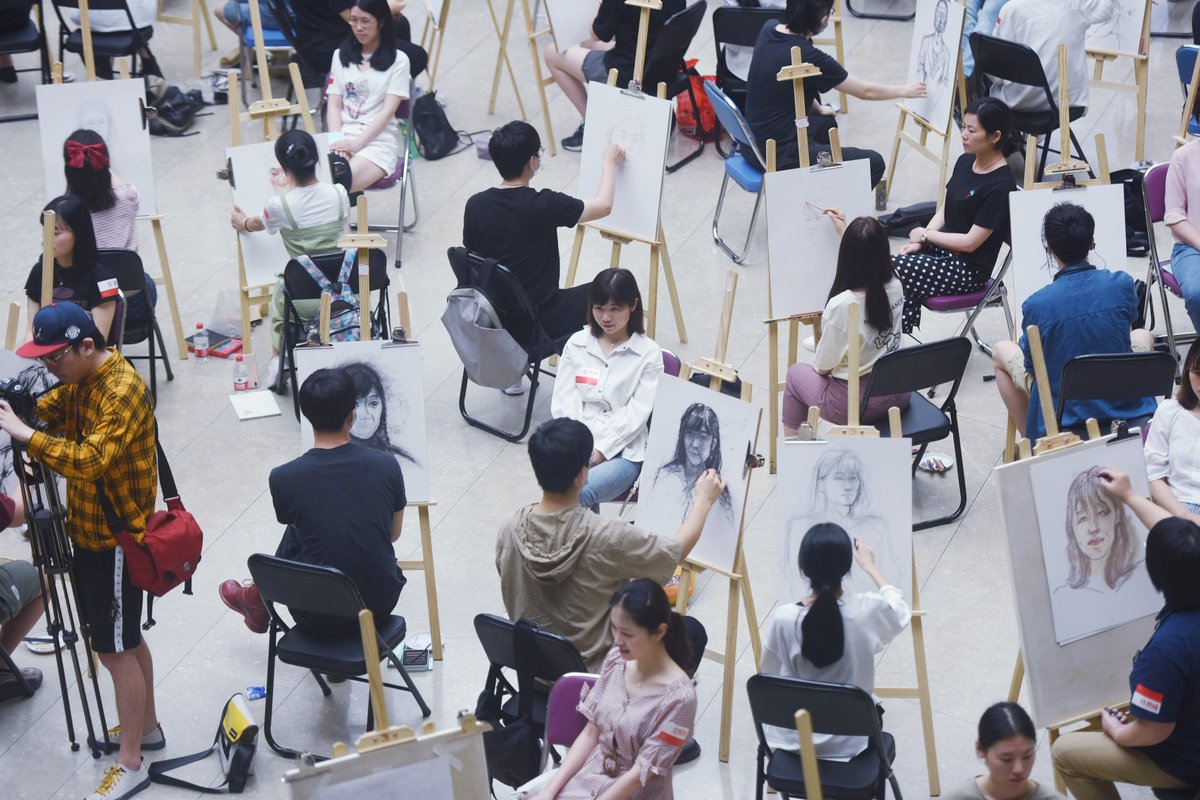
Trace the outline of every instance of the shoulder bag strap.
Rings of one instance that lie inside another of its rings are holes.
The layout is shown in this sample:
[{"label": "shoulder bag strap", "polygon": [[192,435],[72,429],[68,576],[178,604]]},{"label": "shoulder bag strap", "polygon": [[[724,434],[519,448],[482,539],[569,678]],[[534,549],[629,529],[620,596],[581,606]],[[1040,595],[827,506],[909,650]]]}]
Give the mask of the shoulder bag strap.
[{"label": "shoulder bag strap", "polygon": [[205,759],[217,748],[223,731],[218,730],[212,745],[207,750],[184,756],[152,762],[149,766],[149,771],[151,782],[159,784],[173,786],[208,794],[219,794],[228,793],[228,789],[224,788],[229,783],[228,774],[218,787],[203,786],[170,776],[166,773]]},{"label": "shoulder bag strap", "polygon": [[533,721],[534,683],[534,658],[533,649],[535,645],[533,632],[534,626],[529,620],[522,618],[517,621],[514,628],[514,651],[518,680],[519,714],[524,719]]}]

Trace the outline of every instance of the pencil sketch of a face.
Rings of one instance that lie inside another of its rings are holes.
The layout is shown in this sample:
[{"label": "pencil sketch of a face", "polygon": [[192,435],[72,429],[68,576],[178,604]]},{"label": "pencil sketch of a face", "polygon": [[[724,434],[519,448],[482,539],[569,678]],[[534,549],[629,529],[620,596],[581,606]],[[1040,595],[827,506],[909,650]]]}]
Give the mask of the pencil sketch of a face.
[{"label": "pencil sketch of a face", "polygon": [[936,83],[944,84],[950,81],[950,49],[945,41],[944,35],[947,23],[948,13],[947,0],[938,0],[934,12],[934,32],[922,37],[918,62],[918,70],[919,80],[928,84]]},{"label": "pencil sketch of a face", "polygon": [[110,109],[105,103],[90,101],[80,105],[77,115],[77,127],[94,131],[102,137],[109,146],[111,151],[112,143],[110,138],[112,134],[112,114]]},{"label": "pencil sketch of a face", "polygon": [[640,122],[636,118],[627,117],[616,121],[609,131],[609,142],[618,146],[623,150],[625,163],[636,164],[641,151],[643,138],[643,133]]},{"label": "pencil sketch of a face", "polygon": [[[722,466],[720,432],[718,417],[712,408],[702,403],[694,403],[686,408],[680,420],[679,431],[672,459],[656,470],[655,483],[671,486],[680,498],[680,523],[690,514],[693,503],[693,493],[696,481],[705,470],[712,469],[721,474]],[[717,503],[732,516],[732,506],[729,491],[726,487]]]},{"label": "pencil sketch of a face", "polygon": [[1066,507],[1066,551],[1069,570],[1065,587],[1095,591],[1116,591],[1125,583],[1137,565],[1141,548],[1123,504],[1114,500],[1103,491],[1100,484],[1101,467],[1093,467],[1076,475],[1068,491]]},{"label": "pencil sketch of a face", "polygon": [[[1087,34],[1088,46],[1098,45],[1102,49],[1108,49],[1120,51],[1127,51],[1135,48],[1141,33],[1141,25],[1134,20],[1134,9],[1126,0],[1114,0],[1110,7],[1110,13],[1090,27]],[[1138,1],[1137,6],[1143,5]]]},{"label": "pencil sketch of a face", "polygon": [[357,395],[355,420],[350,429],[351,441],[374,449],[393,454],[413,464],[417,463],[414,456],[402,448],[392,443],[390,439],[387,410],[388,398],[382,378],[374,366],[361,362],[349,362],[341,366],[352,377]]},{"label": "pencil sketch of a face", "polygon": [[283,168],[277,164],[271,166],[268,171],[269,181],[277,194],[284,194],[293,187],[293,183]]}]

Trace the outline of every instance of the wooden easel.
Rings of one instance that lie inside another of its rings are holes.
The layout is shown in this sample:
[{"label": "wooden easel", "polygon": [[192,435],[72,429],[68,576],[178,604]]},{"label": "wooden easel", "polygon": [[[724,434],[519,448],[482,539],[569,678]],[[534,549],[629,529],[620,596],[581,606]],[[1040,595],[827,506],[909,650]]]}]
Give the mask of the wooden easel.
[{"label": "wooden easel", "polygon": [[[923,618],[927,612],[921,609],[914,547],[912,557],[912,593],[910,630],[912,637],[916,678],[916,687],[875,687],[875,694],[882,698],[898,698],[917,699],[921,713],[930,796],[940,795],[940,783],[923,630]],[[847,425],[830,425],[823,432],[825,439],[866,437],[875,439],[880,435],[876,427],[859,425],[859,372],[861,345],[853,333],[851,345],[848,349],[848,382]],[[888,410],[890,437],[898,439],[902,437],[900,409],[893,407]],[[861,309],[857,302],[849,303],[848,331],[859,331]],[[814,432],[818,431],[820,421],[818,409],[813,405],[809,410],[808,421]]]},{"label": "wooden easel", "polygon": [[[1087,48],[1086,57],[1093,60],[1093,68],[1090,86],[1114,91],[1134,93],[1137,99],[1135,149],[1135,162],[1142,162],[1144,158],[1149,68],[1149,53],[1151,18],[1151,0],[1145,0],[1139,43],[1137,51],[1117,51]],[[1134,75],[1133,83],[1126,83],[1104,79],[1103,71],[1106,64],[1126,56],[1132,60]]]},{"label": "wooden easel", "polygon": [[1188,128],[1192,110],[1196,101],[1200,79],[1200,57],[1198,57],[1192,72],[1187,91],[1178,132],[1173,138],[1175,149],[1188,142]]},{"label": "wooden easel", "polygon": [[426,16],[419,43],[422,48],[430,55],[430,59],[428,72],[429,78],[429,92],[434,90],[449,13],[451,0],[441,0],[441,6],[437,14],[430,8],[428,0],[422,0],[426,12]]},{"label": "wooden easel", "polygon": [[[551,34],[551,27],[537,28],[528,0],[520,0],[527,41],[529,46],[545,131],[544,143],[551,157],[557,154],[557,144],[550,115],[546,88],[554,83],[553,76],[543,75],[541,55],[538,46],[538,38]],[[508,55],[508,41],[517,0],[506,0],[502,23],[498,17],[492,0],[486,0],[491,21],[499,42],[499,48],[488,106],[488,114],[494,114],[502,70],[507,71],[522,120],[528,119],[519,87]],[[661,0],[643,0],[647,2],[656,2],[661,8]]]},{"label": "wooden easel", "polygon": [[[659,263],[661,259],[680,343],[687,343],[687,335],[660,214],[655,242],[610,230],[597,223],[581,223],[577,225],[566,282],[569,287],[574,285],[585,234],[589,228],[597,230],[603,238],[612,243],[610,267],[620,267],[621,248],[636,241],[647,244],[650,249],[649,284],[646,308],[648,318],[646,322],[647,334],[652,339],[656,338]],[[661,9],[661,0],[626,0],[626,4],[640,8],[641,15],[631,90],[635,88],[640,97],[651,10]],[[611,69],[607,80],[608,86],[616,86],[618,78],[617,70]],[[658,99],[666,99],[666,86],[661,82],[658,87]]]},{"label": "wooden easel", "polygon": [[[889,192],[893,191],[895,170],[899,160],[901,143],[907,144],[939,167],[937,206],[941,207],[945,198],[946,175],[950,159],[950,151],[954,129],[951,111],[945,120],[937,121],[926,120],[917,114],[902,101],[895,103],[900,113],[885,182]],[[966,104],[966,90],[962,64],[961,33],[960,38],[955,44],[955,82],[960,104],[965,110]],[[932,149],[927,142],[931,134],[942,139],[941,150]],[[917,127],[917,134],[910,133],[907,128],[910,121]]]},{"label": "wooden easel", "polygon": [[[842,25],[843,21],[841,8],[843,0],[834,0],[830,21],[833,29],[833,35],[811,40],[814,45],[834,45],[837,60],[839,64],[845,65],[845,55]],[[848,113],[848,95],[843,91],[838,91],[839,101],[839,112],[843,114]]]},{"label": "wooden easel", "polygon": [[202,73],[201,56],[201,23],[206,30],[210,48],[213,52],[217,50],[217,46],[211,18],[209,14],[206,0],[192,0],[192,13],[190,17],[165,14],[163,10],[164,0],[159,0],[156,22],[182,25],[191,27],[193,31],[193,44],[194,52],[193,56],[194,78],[199,79]]},{"label": "wooden easel", "polygon": [[[1025,189],[1052,187],[1059,186],[1062,176],[1084,172],[1093,173],[1091,166],[1085,161],[1076,160],[1071,157],[1071,134],[1068,103],[1069,94],[1066,44],[1059,43],[1057,50],[1057,63],[1059,86],[1059,110],[1060,162],[1046,165],[1045,174],[1061,179],[1040,182],[1036,180],[1036,136],[1030,135],[1027,139],[1027,148],[1025,162]],[[1073,178],[1076,185],[1109,184],[1109,171],[1107,153],[1102,133],[1097,133],[1096,138],[1098,176],[1090,179]]]},{"label": "wooden easel", "polygon": [[[719,761],[729,761],[734,693],[737,689],[735,671],[739,610],[739,600],[745,604],[745,613],[756,671],[759,670],[762,649],[758,621],[743,548],[745,520],[745,504],[748,497],[748,479],[738,531],[738,539],[733,569],[729,571],[688,558],[682,568],[676,602],[676,610],[685,614],[696,575],[706,570],[725,577],[728,583],[725,649],[720,651],[707,647],[703,656],[723,665]],[[714,358],[700,358],[695,364],[686,365],[682,378],[688,380],[693,372],[710,375],[709,388],[719,393],[723,381],[735,382],[738,374],[733,367],[725,363],[738,275],[732,270],[728,272]],[[762,459],[754,453],[758,442],[752,441],[744,469],[751,471],[761,465]],[[740,400],[750,403],[752,386],[743,379]],[[759,425],[754,433],[757,440]]]}]

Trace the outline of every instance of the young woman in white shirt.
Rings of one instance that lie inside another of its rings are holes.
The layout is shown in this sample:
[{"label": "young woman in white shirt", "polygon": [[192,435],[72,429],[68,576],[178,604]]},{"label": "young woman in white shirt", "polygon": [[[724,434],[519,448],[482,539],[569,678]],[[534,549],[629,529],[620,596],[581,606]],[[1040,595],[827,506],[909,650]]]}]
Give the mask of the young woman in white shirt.
[{"label": "young woman in white shirt", "polygon": [[1174,515],[1200,524],[1200,338],[1192,343],[1184,359],[1183,379],[1174,397],[1159,404],[1151,422],[1145,445],[1145,457],[1152,498],[1156,504]]},{"label": "young woman in white shirt", "polygon": [[592,314],[587,326],[570,337],[560,357],[551,408],[553,418],[567,417],[585,423],[593,435],[594,445],[587,481],[580,495],[580,504],[598,511],[599,503],[618,497],[635,483],[641,471],[648,434],[648,423],[663,366],[662,351],[654,341],[645,336],[642,300],[635,277],[628,269],[612,268],[601,271],[592,281],[587,300]]},{"label": "young woman in white shirt", "polygon": [[395,171],[399,150],[399,124],[395,114],[402,100],[409,96],[411,80],[410,65],[407,55],[397,49],[393,17],[386,0],[359,0],[350,10],[348,21],[351,27],[351,34],[333,55],[327,91],[326,129],[331,133],[341,132],[344,137],[329,146],[332,152],[349,160],[352,175],[350,191],[360,191]]},{"label": "young woman in white shirt", "polygon": [[[822,317],[822,336],[816,345],[813,364],[796,363],[788,368],[782,413],[785,435],[794,436],[813,405],[819,408],[823,419],[835,424],[846,424],[848,407],[849,349],[853,339],[859,348],[859,393],[865,395],[871,370],[878,358],[899,348],[901,336],[901,311],[904,303],[903,288],[892,267],[888,237],[882,225],[874,217],[860,217],[847,224],[840,210],[829,208],[824,213],[842,236],[835,276]],[[862,423],[884,418],[891,406],[906,408],[911,397],[906,394],[873,397],[861,417]],[[849,330],[849,305],[852,301],[860,305],[859,327],[853,332]]]},{"label": "young woman in white shirt", "polygon": [[[876,564],[872,548],[858,541],[852,543],[844,529],[833,523],[819,523],[810,528],[801,542],[797,566],[810,583],[811,593],[801,602],[779,606],[768,620],[761,661],[761,672],[809,680],[852,684],[872,693],[875,679],[875,657],[910,623],[911,611],[899,588],[889,583]],[[813,741],[819,758],[847,761],[867,749],[867,738],[816,734]],[[842,584],[855,560],[877,585],[878,593],[843,592]],[[768,727],[764,730],[769,746],[797,752],[800,748],[796,730]]]},{"label": "young woman in white shirt", "polygon": [[1061,800],[1061,795],[1051,786],[1038,783],[1030,778],[1036,755],[1036,730],[1029,716],[1019,704],[1001,701],[989,707],[979,719],[976,752],[987,768],[987,774],[971,778],[942,795],[943,800]]}]

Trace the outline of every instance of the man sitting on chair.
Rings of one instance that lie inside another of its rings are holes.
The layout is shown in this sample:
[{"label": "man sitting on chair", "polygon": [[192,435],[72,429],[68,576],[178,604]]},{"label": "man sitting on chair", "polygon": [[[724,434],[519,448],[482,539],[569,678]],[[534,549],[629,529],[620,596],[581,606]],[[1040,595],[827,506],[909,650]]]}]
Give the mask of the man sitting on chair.
[{"label": "man sitting on chair", "polygon": [[[1035,324],[1039,328],[1052,397],[1058,396],[1063,368],[1069,360],[1079,355],[1143,352],[1153,349],[1153,336],[1144,329],[1131,329],[1139,311],[1137,294],[1132,277],[1127,272],[1099,269],[1087,262],[1088,252],[1094,249],[1094,219],[1086,209],[1071,203],[1057,203],[1044,216],[1042,231],[1044,245],[1056,268],[1051,284],[1036,291],[1022,303],[1022,331]],[[1019,434],[1035,439],[1045,434],[1029,345],[1024,334],[1019,343],[1005,340],[994,344],[992,355],[997,387]],[[1103,401],[1095,400],[1069,402],[1065,407],[1061,425],[1065,428],[1081,428],[1090,416],[1099,420],[1132,419],[1153,414],[1156,404],[1152,396],[1138,400]]]},{"label": "man sitting on chair", "polygon": [[[278,521],[287,526],[275,556],[340,570],[354,582],[367,608],[379,619],[392,614],[406,580],[396,562],[393,546],[400,536],[406,499],[402,472],[395,456],[350,442],[350,430],[355,420],[357,395],[351,375],[339,368],[315,370],[299,389],[299,407],[313,427],[314,447],[298,458],[270,471],[269,485]],[[256,633],[266,632],[270,621],[256,586],[227,579],[218,589],[225,604],[245,617],[246,626]],[[306,625],[337,630],[348,624],[342,618],[314,618],[310,615],[296,619]],[[357,620],[349,623],[357,631]]]}]

